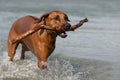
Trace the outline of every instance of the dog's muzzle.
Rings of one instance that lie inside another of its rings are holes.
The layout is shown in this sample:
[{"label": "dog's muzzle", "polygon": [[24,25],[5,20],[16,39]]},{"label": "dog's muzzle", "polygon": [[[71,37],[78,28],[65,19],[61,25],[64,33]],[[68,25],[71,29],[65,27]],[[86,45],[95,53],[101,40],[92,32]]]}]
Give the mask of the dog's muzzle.
[{"label": "dog's muzzle", "polygon": [[71,25],[70,23],[66,23],[65,28],[66,31],[70,29]]},{"label": "dog's muzzle", "polygon": [[71,24],[67,23],[66,23],[64,27],[63,31],[59,32],[58,33],[59,36],[63,38],[66,38],[67,36],[67,35],[66,31],[70,30]]}]

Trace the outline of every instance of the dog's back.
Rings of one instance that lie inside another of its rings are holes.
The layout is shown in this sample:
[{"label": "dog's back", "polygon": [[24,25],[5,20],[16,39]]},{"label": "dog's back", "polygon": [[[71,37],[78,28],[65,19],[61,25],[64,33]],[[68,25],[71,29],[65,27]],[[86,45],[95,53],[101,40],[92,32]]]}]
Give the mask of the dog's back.
[{"label": "dog's back", "polygon": [[34,27],[32,26],[31,26],[36,20],[38,18],[31,16],[27,16],[20,18],[14,22],[11,29],[15,29],[13,30],[17,33],[15,34],[22,34],[26,32],[32,28],[30,27]]}]

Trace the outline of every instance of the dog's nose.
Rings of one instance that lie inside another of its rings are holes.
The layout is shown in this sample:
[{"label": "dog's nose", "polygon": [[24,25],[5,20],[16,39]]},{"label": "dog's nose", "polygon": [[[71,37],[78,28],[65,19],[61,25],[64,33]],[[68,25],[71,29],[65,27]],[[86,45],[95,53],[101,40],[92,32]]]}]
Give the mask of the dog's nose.
[{"label": "dog's nose", "polygon": [[65,27],[67,31],[69,28],[70,30],[71,24],[70,23],[66,23]]}]

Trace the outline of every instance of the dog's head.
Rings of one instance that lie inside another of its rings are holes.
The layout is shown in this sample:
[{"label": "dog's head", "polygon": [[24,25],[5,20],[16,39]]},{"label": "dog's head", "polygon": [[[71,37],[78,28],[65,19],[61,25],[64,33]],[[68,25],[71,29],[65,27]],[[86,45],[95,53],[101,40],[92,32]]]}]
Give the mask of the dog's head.
[{"label": "dog's head", "polygon": [[52,27],[56,30],[57,34],[58,35],[63,38],[65,38],[67,36],[66,31],[70,29],[71,26],[69,22],[68,24],[69,21],[68,16],[64,13],[60,11],[52,11],[50,12],[45,14],[41,16],[41,19],[40,17],[39,22],[42,22],[43,21],[45,25]]}]

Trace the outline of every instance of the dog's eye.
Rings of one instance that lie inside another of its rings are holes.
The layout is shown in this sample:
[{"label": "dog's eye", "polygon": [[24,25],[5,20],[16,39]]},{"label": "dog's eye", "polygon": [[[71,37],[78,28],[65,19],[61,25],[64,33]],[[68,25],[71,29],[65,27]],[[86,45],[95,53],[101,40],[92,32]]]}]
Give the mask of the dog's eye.
[{"label": "dog's eye", "polygon": [[57,20],[59,21],[60,20],[59,16],[57,16],[52,19]]}]

